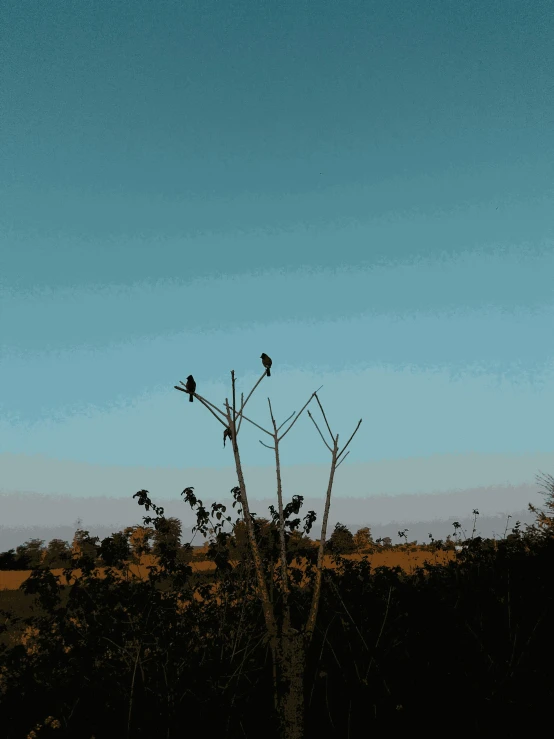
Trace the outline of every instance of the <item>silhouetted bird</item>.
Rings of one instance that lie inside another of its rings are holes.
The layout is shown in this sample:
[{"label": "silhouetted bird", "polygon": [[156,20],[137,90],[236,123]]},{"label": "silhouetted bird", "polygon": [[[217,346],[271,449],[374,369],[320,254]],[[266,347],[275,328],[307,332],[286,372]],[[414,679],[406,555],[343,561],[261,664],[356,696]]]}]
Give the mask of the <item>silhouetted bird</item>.
[{"label": "silhouetted bird", "polygon": [[266,369],[266,373],[268,377],[271,376],[270,369],[272,365],[272,361],[270,357],[266,354],[262,353],[261,357],[263,365]]},{"label": "silhouetted bird", "polygon": [[231,432],[229,428],[225,428],[223,434],[223,443],[225,448],[225,445],[227,437],[230,441],[231,439]]},{"label": "silhouetted bird", "polygon": [[193,403],[193,393],[195,392],[196,388],[196,383],[192,375],[187,376],[187,382],[185,386],[186,390],[189,391],[189,401]]}]

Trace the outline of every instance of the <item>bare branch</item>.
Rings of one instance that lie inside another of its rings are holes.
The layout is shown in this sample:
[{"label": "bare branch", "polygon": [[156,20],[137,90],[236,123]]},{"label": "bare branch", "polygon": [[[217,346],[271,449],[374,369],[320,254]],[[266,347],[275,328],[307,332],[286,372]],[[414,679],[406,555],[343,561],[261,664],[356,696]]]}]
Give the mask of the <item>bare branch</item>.
[{"label": "bare branch", "polygon": [[[262,605],[266,627],[273,655],[277,654],[278,629],[272,603],[266,582],[264,566],[255,533],[253,521],[253,516],[250,512],[247,493],[237,440],[234,407],[232,416],[228,398],[225,399],[225,413],[200,396],[194,394],[197,399],[208,408],[214,417],[224,425],[225,429],[231,429],[232,435],[232,445],[240,492],[241,512],[247,531],[257,582],[257,589]],[[246,419],[251,423],[274,439],[274,435],[251,420]],[[245,417],[242,414],[245,403],[242,403],[241,411],[241,419]],[[233,394],[233,405],[235,405],[236,399],[235,391]],[[265,371],[257,384],[266,376]],[[233,383],[233,392],[236,387]],[[232,376],[234,380],[234,370]]]},{"label": "bare branch", "polygon": [[[264,572],[264,567],[254,529],[253,519],[250,510],[236,433],[233,437],[233,451],[240,492],[242,515],[247,531],[257,582],[257,589],[262,605],[267,633],[272,650],[272,654],[276,654],[278,634],[275,613],[270,598]],[[229,423],[232,421],[228,401],[226,407]]]},{"label": "bare branch", "polygon": [[247,421],[255,426],[261,430],[265,433],[269,435],[273,438],[274,435],[247,417],[245,416],[241,416],[241,418],[243,418]]},{"label": "bare branch", "polygon": [[310,412],[308,410],[308,414],[310,418],[316,427],[324,443],[331,452],[333,451],[325,439],[315,420]]},{"label": "bare branch", "polygon": [[[237,436],[241,426],[242,421],[242,417],[240,417],[239,420],[238,427],[236,430]],[[241,393],[241,410],[244,406],[244,393]],[[236,419],[235,417],[235,421],[236,423]]]},{"label": "bare branch", "polygon": [[361,418],[347,443],[343,448],[339,454],[337,458],[337,459],[341,459],[340,458],[352,440],[354,436],[358,430],[362,422]]},{"label": "bare branch", "polygon": [[288,432],[289,432],[296,422],[301,415],[304,410],[308,405],[316,394],[316,390],[310,397],[296,417],[286,431],[279,437],[279,441],[281,441]]},{"label": "bare branch", "polygon": [[269,397],[268,398],[268,402],[270,411],[270,415],[274,428],[274,430],[276,426],[274,416],[272,410],[271,401]]},{"label": "bare branch", "polygon": [[213,411],[210,406],[211,404],[203,398],[202,397],[195,394],[195,396],[219,422],[227,428],[228,426],[228,422],[223,420],[218,416]]},{"label": "bare branch", "polygon": [[284,611],[283,630],[286,633],[290,627],[290,610],[288,604],[289,589],[288,580],[288,573],[286,553],[285,524],[282,493],[281,465],[280,460],[278,430],[272,408],[270,399],[268,398],[273,430],[277,485],[277,492],[279,515],[279,530],[280,550],[281,570],[283,589],[282,594]]},{"label": "bare branch", "polygon": [[259,439],[259,443],[263,445],[265,447],[274,451],[275,451],[275,447],[270,446],[266,444],[260,440]]},{"label": "bare branch", "polygon": [[326,424],[330,434],[332,440],[334,441],[334,436],[331,430],[328,422],[323,408],[320,402],[319,398],[316,393],[316,399],[323,415]]},{"label": "bare branch", "polygon": [[231,372],[232,382],[233,404],[233,422],[235,425],[236,421],[236,403],[235,384],[236,386],[235,377],[235,373],[233,369]]},{"label": "bare branch", "polygon": [[290,419],[291,418],[295,415],[295,412],[293,412],[278,428],[277,431],[279,431],[285,423],[287,423]]},{"label": "bare branch", "polygon": [[264,372],[252,389],[244,402],[241,407],[241,413],[244,408],[257,387],[266,375],[266,371],[264,369]]},{"label": "bare branch", "polygon": [[[196,397],[203,400],[206,404],[210,406],[219,413],[225,418],[226,418],[226,414],[219,408],[206,399],[196,393],[193,393],[194,397]],[[190,390],[189,392],[186,388],[183,392],[190,394]],[[174,386],[174,388],[183,391],[183,390],[177,386]],[[184,385],[185,384],[180,381],[179,382]]]},{"label": "bare branch", "polygon": [[200,398],[206,403],[206,404],[219,413],[225,418],[227,418],[227,417],[223,410],[222,410],[206,399],[201,396],[197,395],[194,396]]},{"label": "bare branch", "polygon": [[218,409],[202,397],[195,393],[190,393],[190,391],[184,389],[177,386],[174,386],[175,389],[182,391],[190,395],[192,395],[205,406],[216,419],[226,427],[228,424],[214,413],[210,406],[216,410],[225,418],[223,412]]},{"label": "bare branch", "polygon": [[315,580],[310,611],[305,628],[305,635],[308,645],[313,636],[321,592],[321,586],[323,574],[324,549],[326,537],[328,520],[334,476],[336,471],[336,466],[338,447],[338,434],[336,435],[332,452],[332,457],[324,510],[322,522],[322,526],[318,551],[318,555]]},{"label": "bare branch", "polygon": [[337,464],[335,469],[339,469],[338,468],[346,458],[349,454],[351,452],[347,452],[346,454],[338,464]]}]

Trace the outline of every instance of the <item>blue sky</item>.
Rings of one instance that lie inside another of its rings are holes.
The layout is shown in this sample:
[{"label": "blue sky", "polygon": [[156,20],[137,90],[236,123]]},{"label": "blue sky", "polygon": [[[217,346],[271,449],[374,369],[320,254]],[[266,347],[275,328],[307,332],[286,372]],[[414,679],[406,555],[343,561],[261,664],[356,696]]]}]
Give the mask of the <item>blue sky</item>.
[{"label": "blue sky", "polygon": [[[253,418],[266,423],[268,392],[282,421],[318,387],[334,427],[345,440],[361,416],[364,421],[345,465],[434,457],[448,489],[464,485],[452,455],[490,455],[486,482],[530,482],[536,472],[530,461],[552,451],[548,409],[554,402],[554,354],[550,340],[554,314],[554,196],[552,154],[554,139],[554,13],[551,2],[307,2],[98,2],[87,4],[6,1],[1,41],[4,73],[0,137],[5,143],[0,170],[0,378],[0,460],[22,459],[20,490],[37,490],[38,458],[97,465],[109,480],[108,466],[215,469],[232,464],[215,419],[172,387],[192,372],[202,395],[222,403],[232,368],[244,390],[260,375],[262,350],[274,359],[273,371],[249,406]],[[298,422],[283,451],[288,465],[325,465],[328,455],[307,417]],[[257,467],[272,463],[254,428],[242,437],[246,464]],[[529,459],[529,475],[506,481],[497,455]],[[81,495],[77,475],[70,495]]]}]

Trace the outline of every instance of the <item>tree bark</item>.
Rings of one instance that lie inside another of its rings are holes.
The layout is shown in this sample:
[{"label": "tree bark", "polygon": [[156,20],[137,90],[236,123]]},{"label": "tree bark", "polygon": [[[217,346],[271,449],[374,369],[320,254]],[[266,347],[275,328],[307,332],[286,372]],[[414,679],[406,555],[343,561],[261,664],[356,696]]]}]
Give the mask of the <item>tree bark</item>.
[{"label": "tree bark", "polygon": [[282,631],[279,648],[280,687],[279,712],[282,739],[304,739],[304,679],[306,656],[306,645],[303,633],[291,627]]}]

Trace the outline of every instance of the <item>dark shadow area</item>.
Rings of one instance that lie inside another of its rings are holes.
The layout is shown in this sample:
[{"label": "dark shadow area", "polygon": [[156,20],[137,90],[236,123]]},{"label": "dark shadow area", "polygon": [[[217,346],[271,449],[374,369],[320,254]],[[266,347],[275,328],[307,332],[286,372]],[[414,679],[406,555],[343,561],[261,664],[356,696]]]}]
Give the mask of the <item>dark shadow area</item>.
[{"label": "dark shadow area", "polygon": [[[244,525],[235,522],[232,534],[217,533],[202,551],[180,543],[179,523],[159,515],[153,528],[130,527],[126,537],[116,533],[99,543],[85,531],[77,530],[71,550],[49,547],[49,565],[63,566],[67,577],[77,565],[83,574],[69,586],[61,587],[36,546],[18,554],[33,571],[19,590],[0,592],[0,724],[7,728],[6,739],[20,739],[33,730],[69,739],[111,737],[179,737],[192,722],[210,737],[280,737],[273,699],[272,665]],[[391,551],[413,551],[403,531],[396,532],[404,544],[376,543],[367,527],[354,535],[338,523],[325,547],[335,567],[325,569],[317,624],[304,667],[305,737],[328,736],[354,738],[375,730],[398,736],[399,731],[429,731],[433,721],[463,716],[464,729],[479,737],[492,730],[513,737],[531,716],[540,716],[554,696],[552,679],[554,596],[551,585],[554,562],[554,537],[550,519],[541,513],[537,526],[513,526],[499,541],[472,535],[463,538],[452,562],[434,565],[435,555],[455,544],[433,539],[427,546],[428,562],[409,575],[399,567],[372,567],[367,560],[353,561],[342,556],[360,549],[370,553],[386,545]],[[308,538],[292,531],[286,543],[290,571],[292,626],[302,630],[312,595],[317,550]],[[283,613],[276,526],[268,519],[254,520],[276,615]],[[157,561],[144,580],[129,575],[127,564],[135,552],[156,550]],[[212,572],[192,572],[192,562],[208,560],[216,566]],[[96,577],[100,563],[106,568],[103,578]]]}]

